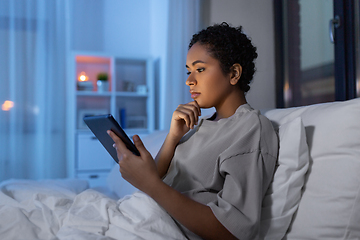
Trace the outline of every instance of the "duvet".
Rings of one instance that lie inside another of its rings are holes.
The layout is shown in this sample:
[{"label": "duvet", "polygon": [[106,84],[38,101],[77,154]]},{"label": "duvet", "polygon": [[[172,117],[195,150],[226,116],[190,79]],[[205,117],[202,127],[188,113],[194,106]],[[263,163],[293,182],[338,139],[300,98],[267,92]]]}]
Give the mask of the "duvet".
[{"label": "duvet", "polygon": [[0,186],[0,239],[4,240],[31,239],[52,239],[57,240],[74,239],[78,240],[109,239],[186,239],[171,217],[153,200],[141,191],[117,200],[113,199],[95,190],[87,188],[87,182],[80,180],[47,180],[42,181],[20,180],[10,180],[3,182]]}]

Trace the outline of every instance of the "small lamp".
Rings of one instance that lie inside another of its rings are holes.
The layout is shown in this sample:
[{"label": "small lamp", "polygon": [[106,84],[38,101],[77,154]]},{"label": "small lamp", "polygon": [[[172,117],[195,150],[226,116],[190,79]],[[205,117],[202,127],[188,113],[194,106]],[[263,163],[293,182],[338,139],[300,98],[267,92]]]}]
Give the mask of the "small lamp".
[{"label": "small lamp", "polygon": [[78,78],[78,81],[83,82],[88,81],[88,77],[85,72],[81,72]]},{"label": "small lamp", "polygon": [[77,89],[80,91],[92,91],[93,89],[93,84],[89,79],[85,72],[81,72],[78,78],[77,85]]}]

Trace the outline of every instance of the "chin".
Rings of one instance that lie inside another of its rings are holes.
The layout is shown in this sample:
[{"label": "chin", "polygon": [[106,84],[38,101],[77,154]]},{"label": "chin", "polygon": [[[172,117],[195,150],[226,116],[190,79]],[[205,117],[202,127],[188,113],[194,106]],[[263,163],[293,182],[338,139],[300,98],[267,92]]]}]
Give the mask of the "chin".
[{"label": "chin", "polygon": [[200,108],[206,109],[214,107],[213,106],[208,104],[199,102],[197,101],[198,104]]},{"label": "chin", "polygon": [[200,108],[206,109],[214,107],[213,105],[208,102],[200,100],[202,99],[200,98],[196,98],[198,99],[193,99],[196,101]]},{"label": "chin", "polygon": [[201,106],[200,104],[200,108],[207,109],[209,109],[213,107],[214,106]]}]

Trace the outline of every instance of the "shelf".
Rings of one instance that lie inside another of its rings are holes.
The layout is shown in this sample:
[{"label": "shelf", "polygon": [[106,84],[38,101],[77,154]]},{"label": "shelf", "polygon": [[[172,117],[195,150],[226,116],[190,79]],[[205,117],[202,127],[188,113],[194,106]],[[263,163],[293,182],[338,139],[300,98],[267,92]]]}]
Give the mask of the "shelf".
[{"label": "shelf", "polygon": [[116,96],[119,97],[148,97],[148,94],[146,93],[129,92],[128,92],[123,91],[121,92],[116,92]]},{"label": "shelf", "polygon": [[[67,149],[69,149],[68,160],[68,167],[69,177],[87,178],[93,186],[99,179],[105,179],[101,176],[111,170],[114,161],[99,142],[93,138],[93,135],[84,122],[83,117],[89,115],[93,115],[112,114],[117,121],[124,127],[124,131],[131,137],[136,134],[142,137],[147,135],[154,130],[155,124],[154,68],[154,64],[152,58],[131,59],[96,53],[83,53],[75,52],[71,58],[71,70],[68,78],[69,94],[68,98],[69,106],[68,129]],[[108,73],[108,86],[102,90],[98,91],[97,75],[102,72]],[[104,159],[110,159],[105,162]],[[89,83],[82,83],[84,81]]]},{"label": "shelf", "polygon": [[[101,93],[94,91],[78,91],[76,92],[77,96],[86,96],[103,97],[108,97],[112,95],[112,93],[111,92],[107,92]],[[122,91],[118,92],[115,92],[115,96],[120,97],[148,97],[148,93],[143,93],[131,92]]]},{"label": "shelf", "polygon": [[77,96],[88,96],[101,97],[105,96],[103,97],[107,97],[111,96],[111,92],[105,92],[101,93],[94,91],[78,91],[76,92]]}]

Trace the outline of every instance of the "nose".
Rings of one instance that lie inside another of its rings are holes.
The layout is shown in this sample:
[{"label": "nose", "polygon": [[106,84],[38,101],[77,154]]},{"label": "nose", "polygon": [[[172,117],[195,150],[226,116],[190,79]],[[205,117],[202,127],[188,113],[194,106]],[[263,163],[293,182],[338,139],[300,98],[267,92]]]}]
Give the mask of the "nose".
[{"label": "nose", "polygon": [[186,81],[186,85],[188,86],[192,86],[197,84],[197,82],[193,76],[191,75],[193,74],[190,74],[187,79]]}]

